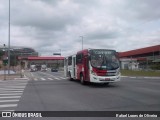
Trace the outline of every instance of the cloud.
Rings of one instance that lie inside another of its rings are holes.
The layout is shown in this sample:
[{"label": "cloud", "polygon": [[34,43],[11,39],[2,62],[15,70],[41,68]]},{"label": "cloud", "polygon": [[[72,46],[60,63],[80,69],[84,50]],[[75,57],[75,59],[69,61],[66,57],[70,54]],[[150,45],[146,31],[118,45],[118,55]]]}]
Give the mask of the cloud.
[{"label": "cloud", "polygon": [[[13,2],[12,13],[13,13],[12,18],[12,24],[14,25],[23,26],[21,27],[29,26],[37,28],[44,30],[44,29],[49,30],[61,30],[65,28],[67,26],[65,25],[74,24],[76,20],[77,21],[79,20],[77,16],[76,18],[74,13],[73,10],[76,10],[76,6],[73,4],[65,3],[61,4],[57,4],[57,6],[52,6],[41,1],[36,0],[30,1],[26,0],[19,2],[18,1],[20,0],[17,0]],[[67,8],[65,7],[66,5],[67,7]],[[20,7],[17,7],[18,6]]]},{"label": "cloud", "polygon": [[[64,56],[75,53],[77,51],[82,49],[81,38],[78,36],[84,36],[84,48],[104,48],[115,49],[118,51],[124,51],[137,48],[146,47],[152,45],[160,44],[160,39],[159,35],[160,27],[160,6],[159,8],[160,1],[142,0],[88,0],[15,0],[11,2],[11,45],[15,46],[16,45],[27,46],[32,47],[36,50],[42,55],[52,55],[54,51],[61,50]],[[1,44],[8,42],[8,1],[4,0],[0,0],[0,28]]]}]

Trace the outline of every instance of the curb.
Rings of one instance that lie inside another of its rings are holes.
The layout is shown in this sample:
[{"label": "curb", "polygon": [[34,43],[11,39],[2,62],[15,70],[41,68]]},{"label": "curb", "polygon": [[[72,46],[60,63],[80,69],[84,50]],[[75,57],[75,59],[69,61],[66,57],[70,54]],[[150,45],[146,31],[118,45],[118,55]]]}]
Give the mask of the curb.
[{"label": "curb", "polygon": [[14,78],[14,80],[30,80],[27,78]]},{"label": "curb", "polygon": [[160,81],[160,77],[147,77],[135,76],[120,76],[123,78],[132,78],[133,79],[140,78],[143,79],[141,78],[146,79],[159,79]]}]

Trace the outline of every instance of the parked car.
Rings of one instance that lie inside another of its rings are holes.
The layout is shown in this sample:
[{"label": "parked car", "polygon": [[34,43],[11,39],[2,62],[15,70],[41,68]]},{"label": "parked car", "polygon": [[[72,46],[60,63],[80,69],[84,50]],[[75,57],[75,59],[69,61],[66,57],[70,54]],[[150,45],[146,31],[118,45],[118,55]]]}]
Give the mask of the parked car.
[{"label": "parked car", "polygon": [[51,68],[51,72],[58,72],[58,69],[56,68]]}]

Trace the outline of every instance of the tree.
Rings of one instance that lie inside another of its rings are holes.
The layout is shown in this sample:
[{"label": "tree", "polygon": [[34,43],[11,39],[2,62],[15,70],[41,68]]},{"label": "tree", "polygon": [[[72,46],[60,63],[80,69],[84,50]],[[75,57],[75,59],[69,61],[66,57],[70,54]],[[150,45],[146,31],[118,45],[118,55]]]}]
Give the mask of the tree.
[{"label": "tree", "polygon": [[2,61],[3,57],[3,56],[5,52],[1,50],[0,51],[0,58]]},{"label": "tree", "polygon": [[10,57],[10,65],[12,66],[16,66],[18,64],[17,59],[17,55],[15,54],[11,54]]}]

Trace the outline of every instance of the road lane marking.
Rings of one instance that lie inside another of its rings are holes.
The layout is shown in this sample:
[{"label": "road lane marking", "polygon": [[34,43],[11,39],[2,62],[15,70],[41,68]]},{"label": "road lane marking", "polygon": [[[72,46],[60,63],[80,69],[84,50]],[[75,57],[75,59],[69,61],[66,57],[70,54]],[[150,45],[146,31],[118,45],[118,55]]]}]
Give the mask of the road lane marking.
[{"label": "road lane marking", "polygon": [[60,80],[60,78],[54,77],[54,79],[59,80]]},{"label": "road lane marking", "polygon": [[39,79],[35,78],[33,79],[36,81]]},{"label": "road lane marking", "polygon": [[5,83],[9,84],[7,83],[14,84],[19,84],[19,83],[23,84],[27,84],[29,82],[27,81],[19,81],[11,80],[13,81],[6,80],[8,81],[1,81],[0,83]]},{"label": "road lane marking", "polygon": [[5,112],[10,111],[11,111],[11,112],[16,110],[0,110],[1,111],[7,111]]},{"label": "road lane marking", "polygon": [[10,89],[6,88],[0,88],[0,92],[2,90],[18,90],[23,91],[25,89],[14,88]]},{"label": "road lane marking", "polygon": [[52,78],[48,78],[50,80],[54,80]]},{"label": "road lane marking", "polygon": [[20,79],[10,80],[6,80],[4,81],[4,80],[0,82],[27,82],[29,81],[26,79],[22,79],[24,78]]},{"label": "road lane marking", "polygon": [[4,87],[0,86],[2,88],[25,88],[27,86],[2,86]]},{"label": "road lane marking", "polygon": [[19,100],[15,100],[17,99],[13,100],[0,100],[0,104],[2,102],[19,102]]},{"label": "road lane marking", "polygon": [[59,80],[59,78],[56,78],[60,76],[55,76],[50,74],[41,72],[42,74],[47,75],[50,77],[54,77],[55,79]]},{"label": "road lane marking", "polygon": [[17,107],[17,104],[7,104],[3,105],[0,105],[0,108],[9,107]]},{"label": "road lane marking", "polygon": [[5,95],[3,96],[8,95],[22,95],[22,93],[18,93],[6,94],[1,94],[0,92],[0,96],[1,96]]},{"label": "road lane marking", "polygon": [[25,77],[23,78],[14,78],[14,80],[29,80],[29,78]]},{"label": "road lane marking", "polygon": [[20,98],[22,96],[8,96],[6,97],[0,97],[1,98]]},{"label": "road lane marking", "polygon": [[62,79],[67,79],[63,77],[58,77]]},{"label": "road lane marking", "polygon": [[44,81],[45,80],[47,79],[44,78],[39,78]]},{"label": "road lane marking", "polygon": [[23,93],[23,91],[16,91],[4,90],[6,91],[3,90],[1,91],[0,92],[1,93]]}]

